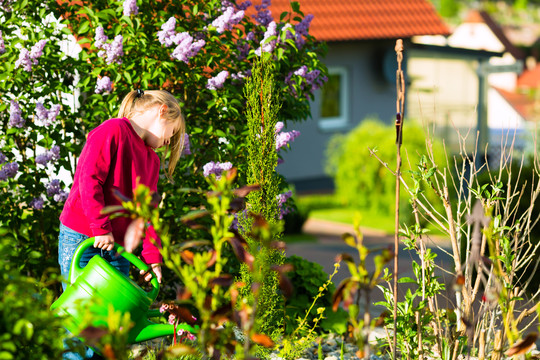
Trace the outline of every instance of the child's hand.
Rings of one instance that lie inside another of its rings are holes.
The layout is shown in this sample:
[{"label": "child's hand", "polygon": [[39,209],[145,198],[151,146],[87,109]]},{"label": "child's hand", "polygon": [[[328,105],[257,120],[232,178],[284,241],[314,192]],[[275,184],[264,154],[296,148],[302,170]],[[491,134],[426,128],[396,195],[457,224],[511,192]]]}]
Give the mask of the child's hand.
[{"label": "child's hand", "polygon": [[[150,264],[151,269],[154,273],[155,274],[159,284],[162,280],[161,264],[159,263],[153,263],[155,264]],[[147,271],[141,270],[140,273],[142,276],[144,273],[144,279],[145,281],[149,281],[153,278],[151,273]]]},{"label": "child's hand", "polygon": [[109,233],[104,235],[95,236],[95,241],[93,247],[98,248],[108,251],[113,249],[114,247],[114,238],[112,234],[113,233]]}]

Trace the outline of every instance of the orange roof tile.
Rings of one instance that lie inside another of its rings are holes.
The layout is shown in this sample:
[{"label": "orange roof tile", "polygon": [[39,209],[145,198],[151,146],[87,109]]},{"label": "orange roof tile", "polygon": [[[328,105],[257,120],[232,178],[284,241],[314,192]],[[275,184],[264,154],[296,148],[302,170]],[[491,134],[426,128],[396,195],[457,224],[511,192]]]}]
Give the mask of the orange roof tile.
[{"label": "orange roof tile", "polygon": [[539,104],[534,98],[523,93],[507,91],[499,88],[493,87],[526,121],[540,121],[540,109]]},{"label": "orange roof tile", "polygon": [[[418,35],[450,35],[450,30],[437,14],[433,6],[426,0],[299,0],[301,10],[305,15],[310,14],[315,15],[310,27],[309,33],[319,40],[330,41],[386,39],[408,38]],[[285,11],[291,11],[290,0],[273,0],[270,9],[274,18],[278,19],[280,14]]]},{"label": "orange roof tile", "polygon": [[518,78],[517,83],[517,87],[520,88],[538,88],[540,85],[540,64],[529,70],[525,70]]}]

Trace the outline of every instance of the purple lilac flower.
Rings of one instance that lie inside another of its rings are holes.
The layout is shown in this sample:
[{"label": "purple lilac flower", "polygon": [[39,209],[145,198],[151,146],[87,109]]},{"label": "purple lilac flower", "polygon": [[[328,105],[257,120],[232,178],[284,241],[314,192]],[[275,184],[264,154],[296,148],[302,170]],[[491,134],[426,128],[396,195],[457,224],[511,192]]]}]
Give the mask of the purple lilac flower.
[{"label": "purple lilac flower", "polygon": [[111,64],[114,62],[119,64],[123,63],[121,58],[124,54],[123,49],[123,35],[117,35],[113,41],[109,44],[104,44],[103,48],[104,47],[107,52],[107,56],[106,61],[107,64]]},{"label": "purple lilac flower", "polygon": [[36,156],[35,159],[36,164],[37,164],[41,165],[46,166],[49,160],[50,160],[49,157],[48,153],[44,153]]},{"label": "purple lilac flower", "polygon": [[175,36],[172,39],[177,46],[171,55],[171,59],[172,58],[188,63],[189,59],[195,56],[205,44],[205,40],[199,40],[193,43],[193,37],[186,32],[175,34]]},{"label": "purple lilac flower", "polygon": [[46,185],[46,188],[47,196],[53,196],[61,191],[61,187],[60,180],[56,179],[52,179],[51,182]]},{"label": "purple lilac flower", "polygon": [[280,121],[276,123],[275,128],[275,132],[276,136],[279,132],[281,132],[284,127],[284,123]]},{"label": "purple lilac flower", "polygon": [[66,200],[69,194],[69,192],[67,192],[61,189],[61,187],[60,180],[56,179],[52,179],[51,182],[46,185],[46,188],[47,196],[52,197],[53,197],[54,201],[58,202],[62,202]]},{"label": "purple lilac flower", "polygon": [[43,53],[43,50],[48,40],[41,40],[32,46],[30,51],[25,48],[22,48],[19,54],[19,58],[15,63],[15,68],[18,68],[22,66],[25,71],[30,72],[32,69],[32,65],[37,65],[39,57],[41,57]]},{"label": "purple lilac flower", "polygon": [[10,111],[9,126],[18,128],[22,128],[24,126],[25,122],[21,115],[21,110],[19,105],[17,101],[11,99],[10,104]]},{"label": "purple lilac flower", "polygon": [[0,55],[6,52],[5,47],[5,45],[2,32],[0,29]]},{"label": "purple lilac flower", "polygon": [[10,163],[5,163],[1,170],[0,171],[0,181],[4,181],[8,179],[8,178],[12,178],[17,174],[19,167],[18,163],[16,162],[8,162]]},{"label": "purple lilac flower", "polygon": [[290,212],[290,207],[288,207],[284,206],[284,205],[288,199],[292,196],[292,191],[288,191],[284,193],[276,195],[276,199],[278,202],[278,206],[280,210],[280,212],[279,219],[283,219],[284,215]]},{"label": "purple lilac flower", "polygon": [[59,193],[54,195],[53,197],[54,201],[59,202],[65,202],[67,199],[69,195],[69,192],[62,190],[61,189]]},{"label": "purple lilac flower", "polygon": [[229,162],[221,163],[219,162],[215,162],[211,161],[203,166],[203,173],[206,178],[212,174],[214,174],[218,180],[219,178],[220,180],[221,176],[222,172],[225,171],[229,170],[232,168],[232,164]]},{"label": "purple lilac flower", "polygon": [[188,155],[192,154],[190,150],[190,145],[189,136],[186,132],[184,135],[184,139],[183,144],[184,145],[182,155]]},{"label": "purple lilac flower", "polygon": [[138,13],[138,9],[136,0],[124,0],[123,5],[123,15],[128,16],[133,15],[137,15]]},{"label": "purple lilac flower", "polygon": [[50,110],[47,110],[42,103],[38,102],[36,104],[36,112],[35,121],[36,125],[41,126],[47,127],[55,122],[60,110],[60,104],[53,104]]},{"label": "purple lilac flower", "polygon": [[320,77],[320,70],[315,69],[307,74],[305,78],[306,78],[307,82],[311,85],[311,90],[312,92],[318,89],[319,88],[328,80],[326,76],[324,76]]},{"label": "purple lilac flower", "polygon": [[40,197],[35,198],[30,202],[30,206],[37,210],[42,210],[44,205],[44,200],[42,196],[38,196]]},{"label": "purple lilac flower", "polygon": [[161,31],[158,31],[157,35],[158,37],[158,41],[163,45],[167,47],[170,47],[173,43],[172,39],[176,34],[175,30],[176,26],[176,18],[172,17],[170,19],[161,26]]},{"label": "purple lilac flower", "polygon": [[289,132],[280,132],[275,135],[276,149],[277,150],[278,150],[286,146],[300,135],[300,132],[296,130],[293,130]]},{"label": "purple lilac flower", "polygon": [[298,70],[294,71],[294,75],[296,75],[304,77],[307,73],[309,71],[307,71],[308,69],[306,65],[304,65],[297,69]]},{"label": "purple lilac flower", "polygon": [[277,40],[276,39],[272,40],[269,41],[269,37],[270,38],[277,35],[277,26],[276,24],[273,20],[268,26],[268,27],[264,35],[264,37],[260,44],[260,48],[255,51],[255,53],[259,56],[261,56],[261,52],[266,52],[271,53],[274,49],[276,45]]},{"label": "purple lilac flower", "polygon": [[242,10],[235,12],[235,9],[231,6],[226,8],[222,15],[221,15],[212,22],[212,26],[214,26],[219,34],[222,34],[226,30],[230,30],[242,20],[244,16],[244,11]]},{"label": "purple lilac flower", "polygon": [[7,158],[1,151],[0,153],[0,165],[4,164],[7,160]]},{"label": "purple lilac flower", "polygon": [[252,31],[250,31],[246,36],[246,40],[248,41],[252,41],[255,40],[255,33]]},{"label": "purple lilac flower", "polygon": [[95,90],[96,95],[97,94],[102,93],[107,94],[111,93],[112,89],[112,83],[109,77],[108,76],[104,76],[102,77],[97,79]]},{"label": "purple lilac flower", "polygon": [[249,0],[247,0],[237,5],[237,9],[246,11],[245,10],[252,5],[252,2]]},{"label": "purple lilac flower", "polygon": [[47,150],[43,153],[36,156],[35,159],[36,164],[46,166],[49,162],[53,160],[55,161],[59,160],[60,156],[60,148],[58,145],[54,145],[50,150]]},{"label": "purple lilac flower", "polygon": [[305,16],[305,17],[302,21],[295,26],[295,30],[297,34],[302,35],[307,35],[308,30],[312,20],[313,20],[314,16],[315,15],[309,14]]},{"label": "purple lilac flower", "polygon": [[327,80],[327,76],[321,76],[320,70],[316,69],[308,72],[308,68],[304,65],[296,70],[291,72],[286,76],[285,81],[286,84],[289,85],[290,90],[296,95],[296,90],[294,86],[297,82],[291,77],[294,75],[302,77],[305,80],[300,82],[300,87],[303,91],[307,87],[313,92],[322,86]]},{"label": "purple lilac flower", "polygon": [[216,76],[212,78],[208,79],[207,83],[206,88],[210,90],[215,90],[223,87],[225,81],[228,77],[229,75],[228,71],[224,70],[223,70]]},{"label": "purple lilac flower", "polygon": [[99,26],[96,30],[94,46],[99,49],[98,56],[105,58],[106,64],[111,64],[114,62],[118,64],[123,63],[121,58],[124,54],[123,49],[123,35],[117,35],[112,42],[108,43],[108,37],[105,35],[103,27]]},{"label": "purple lilac flower", "polygon": [[253,16],[258,23],[264,26],[267,26],[271,22],[273,21],[273,17],[271,16],[271,12],[268,8],[271,4],[271,0],[263,0],[261,4],[262,5],[256,5],[255,8],[257,10],[257,14],[253,15]]},{"label": "purple lilac flower", "polygon": [[30,53],[26,48],[22,48],[19,54],[19,57],[15,63],[15,68],[17,68],[22,67],[25,71],[30,72],[32,69],[32,61],[30,57]]},{"label": "purple lilac flower", "polygon": [[34,45],[32,47],[30,51],[30,57],[33,61],[33,65],[37,65],[37,59],[42,56],[43,52],[43,50],[47,42],[47,40],[40,40]]},{"label": "purple lilac flower", "polygon": [[308,14],[302,21],[295,26],[296,36],[295,43],[296,41],[297,46],[301,47],[305,42],[303,36],[306,36],[311,22],[312,21],[314,16],[312,14]]},{"label": "purple lilac flower", "polygon": [[108,37],[106,36],[104,32],[104,28],[101,26],[96,29],[96,33],[94,39],[95,40],[94,45],[96,48],[101,49],[106,42],[108,41]]}]

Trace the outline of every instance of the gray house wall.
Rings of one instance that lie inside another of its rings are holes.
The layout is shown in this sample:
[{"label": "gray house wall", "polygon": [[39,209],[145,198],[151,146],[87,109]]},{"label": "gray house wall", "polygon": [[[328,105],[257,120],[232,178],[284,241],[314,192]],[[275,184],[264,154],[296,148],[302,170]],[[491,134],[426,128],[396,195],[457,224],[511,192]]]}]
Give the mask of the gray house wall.
[{"label": "gray house wall", "polygon": [[298,192],[319,191],[333,190],[333,181],[324,171],[324,164],[327,145],[333,134],[346,133],[355,127],[366,117],[376,117],[388,123],[394,122],[396,109],[396,94],[395,75],[397,67],[396,58],[394,50],[395,40],[380,40],[378,41],[365,41],[328,43],[328,51],[325,61],[327,67],[342,67],[346,69],[348,74],[348,86],[346,94],[347,114],[347,124],[335,129],[322,129],[320,125],[320,90],[315,94],[315,98],[311,105],[311,112],[312,118],[300,123],[287,123],[287,130],[298,130],[302,134],[291,143],[291,148],[283,156],[284,162],[277,167],[278,172],[284,176],[288,182],[294,184]]}]

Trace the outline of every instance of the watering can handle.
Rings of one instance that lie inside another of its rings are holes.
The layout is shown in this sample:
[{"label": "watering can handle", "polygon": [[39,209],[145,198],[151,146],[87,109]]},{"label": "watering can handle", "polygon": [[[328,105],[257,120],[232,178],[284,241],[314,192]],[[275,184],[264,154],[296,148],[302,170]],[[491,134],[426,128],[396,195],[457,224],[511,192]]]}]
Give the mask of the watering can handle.
[{"label": "watering can handle", "polygon": [[[70,268],[69,277],[70,283],[74,283],[77,278],[82,272],[83,268],[81,268],[79,264],[82,256],[85,250],[93,246],[95,240],[93,237],[85,240],[77,247],[73,256]],[[147,271],[151,268],[135,255],[126,251],[123,247],[115,243],[114,246],[114,250],[119,254],[125,258],[132,264],[140,270]],[[159,284],[154,273],[150,272],[152,274],[152,278],[150,282],[153,288],[148,292],[148,296],[154,300],[159,292]]]}]

